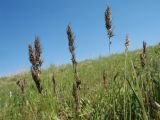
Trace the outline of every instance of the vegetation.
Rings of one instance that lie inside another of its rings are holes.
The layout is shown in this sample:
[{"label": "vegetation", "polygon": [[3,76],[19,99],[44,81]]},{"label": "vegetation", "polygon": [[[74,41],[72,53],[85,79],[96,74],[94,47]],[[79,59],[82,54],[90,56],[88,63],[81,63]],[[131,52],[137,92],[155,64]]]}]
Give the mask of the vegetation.
[{"label": "vegetation", "polygon": [[[124,66],[125,62],[125,54],[113,55],[109,57],[105,57],[94,60],[87,60],[78,64],[78,72],[81,79],[81,84],[79,106],[79,119],[87,119],[91,120],[104,119],[123,119],[125,114],[125,119],[160,119],[160,93],[159,95],[160,87],[159,77],[160,65],[158,64],[160,61],[160,45],[155,46],[147,48],[147,57],[145,61],[146,63],[144,69],[141,65],[141,60],[139,56],[142,52],[142,50],[138,50],[133,52],[127,52],[126,72],[127,70],[126,79],[126,86],[124,90],[125,74],[125,70]],[[1,95],[0,102],[0,117],[2,120],[11,119],[36,120],[55,119],[75,119],[74,99],[72,96],[73,82],[75,81],[73,72],[72,65],[64,65],[58,67],[52,66],[46,70],[42,70],[41,76],[41,82],[43,86],[42,94],[38,94],[31,75],[28,73],[22,73],[14,76],[8,77],[0,78],[1,85],[0,86],[1,90],[0,95]],[[25,78],[25,91],[26,92],[22,93],[20,88],[16,84],[17,80],[23,81]],[[54,72],[54,76],[56,79],[56,92],[54,92],[54,88],[52,82],[53,70]],[[106,69],[105,74],[105,86],[103,80],[103,75],[104,69]],[[124,96],[126,101],[124,106]],[[125,111],[123,110],[125,105]]]},{"label": "vegetation", "polygon": [[105,12],[105,25],[107,30],[107,34],[109,39],[109,45],[108,43],[109,47],[109,53],[110,51],[110,47],[112,43],[111,39],[113,36],[113,30],[112,26],[112,22],[111,18],[112,20],[111,15],[111,11],[109,6],[107,6],[107,8]]},{"label": "vegetation", "polygon": [[[31,73],[27,72],[12,76],[0,78],[0,96],[0,119],[5,120],[77,120],[145,120],[160,119],[160,73],[160,45],[147,47],[147,43],[143,42],[143,49],[130,52],[128,50],[130,41],[127,33],[124,45],[125,48],[124,53],[111,55],[108,57],[101,57],[95,60],[88,60],[78,63],[77,63],[75,55],[74,39],[72,29],[68,25],[67,30],[69,50],[71,57],[72,66],[71,64],[59,66],[51,66],[45,70],[41,69],[42,62],[41,57],[41,49],[40,42],[38,38],[35,39],[35,43],[34,50],[30,44],[29,47],[29,60],[32,65],[31,68]],[[105,15],[106,27],[109,39],[109,50],[110,52],[111,39],[113,36],[111,21],[111,14],[110,9],[108,6]]]},{"label": "vegetation", "polygon": [[75,55],[75,54],[74,39],[72,31],[70,26],[68,26],[67,30],[68,40],[69,50],[71,54],[72,57],[71,57],[73,68],[74,80],[75,78],[76,83],[73,83],[73,89],[72,93],[74,100],[74,104],[75,104],[74,106],[75,110],[75,114],[76,118],[78,117],[79,109],[79,98],[80,86],[81,82],[78,76],[77,69],[77,63]]},{"label": "vegetation", "polygon": [[42,86],[40,80],[40,76],[39,78],[41,71],[41,66],[43,62],[41,59],[41,52],[42,54],[40,42],[38,37],[35,38],[35,44],[34,42],[35,48],[35,50],[33,50],[32,45],[30,45],[28,46],[29,52],[29,58],[31,65],[32,63],[31,71],[32,77],[34,81],[39,92],[40,94],[42,91]]}]

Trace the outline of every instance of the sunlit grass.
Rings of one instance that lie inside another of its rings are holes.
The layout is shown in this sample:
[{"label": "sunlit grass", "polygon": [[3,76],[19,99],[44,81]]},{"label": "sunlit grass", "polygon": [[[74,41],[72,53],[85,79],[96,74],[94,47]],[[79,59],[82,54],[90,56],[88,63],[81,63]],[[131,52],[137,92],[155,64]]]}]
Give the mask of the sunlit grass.
[{"label": "sunlit grass", "polygon": [[[120,54],[112,55],[109,57],[102,57],[95,60],[87,60],[83,62],[79,63],[77,67],[79,76],[82,82],[80,92],[80,106],[79,115],[78,119],[101,120],[102,119],[124,119],[124,112],[124,95],[126,96],[125,101],[126,119],[143,119],[160,119],[160,110],[159,106],[160,100],[160,93],[159,95],[160,87],[159,77],[160,65],[160,46],[158,45],[156,46],[147,48],[147,56],[146,65],[144,69],[141,66],[139,55],[142,51],[142,50],[127,53],[127,58],[126,67],[127,71],[126,80],[126,93],[123,86],[125,78],[125,66],[124,68],[125,60],[125,54]],[[72,86],[74,81],[74,77],[71,65],[64,65],[59,67],[51,66],[46,70],[42,70],[42,74],[40,75],[43,88],[42,94],[38,94],[36,87],[32,78],[29,73],[25,73],[10,77],[0,78],[0,89],[1,87],[0,96],[0,119],[4,120],[11,119],[15,120],[19,119],[28,120],[33,120],[70,119],[74,119],[74,100],[72,94]],[[22,94],[20,88],[16,85],[16,81],[25,78],[26,80],[26,85],[25,92],[26,93]],[[54,70],[56,82],[56,93],[54,92],[52,84],[52,76]],[[103,71],[106,70],[107,89],[105,89],[103,83]],[[114,77],[117,73],[118,71],[118,75],[115,80]]]}]

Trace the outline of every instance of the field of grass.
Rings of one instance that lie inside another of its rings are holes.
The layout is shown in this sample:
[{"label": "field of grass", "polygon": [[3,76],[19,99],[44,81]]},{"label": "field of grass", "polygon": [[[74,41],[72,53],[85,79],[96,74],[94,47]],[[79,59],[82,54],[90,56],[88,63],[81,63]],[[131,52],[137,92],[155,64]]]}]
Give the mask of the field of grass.
[{"label": "field of grass", "polygon": [[[41,75],[40,73],[41,82],[43,89],[40,95],[37,90],[34,82],[30,73],[28,72],[8,77],[0,78],[0,120],[113,120],[154,120],[152,119],[159,120],[160,118],[160,72],[160,44],[153,47],[148,47],[146,53],[145,65],[146,66],[142,67],[140,57],[142,50],[132,51],[134,52],[128,52],[126,57],[125,53],[119,54],[110,55],[109,57],[101,57],[95,60],[88,60],[78,63],[77,68],[77,72],[81,81],[80,89],[78,94],[79,102],[79,106],[78,111],[79,112],[75,113],[74,106],[74,98],[72,94],[73,85],[74,79],[73,69],[71,64],[59,66],[60,67],[51,66],[47,69],[42,71]],[[18,80],[22,82],[22,84],[25,79],[23,94],[20,88],[16,83]],[[53,84],[52,77],[54,71],[55,83],[55,87]]]}]

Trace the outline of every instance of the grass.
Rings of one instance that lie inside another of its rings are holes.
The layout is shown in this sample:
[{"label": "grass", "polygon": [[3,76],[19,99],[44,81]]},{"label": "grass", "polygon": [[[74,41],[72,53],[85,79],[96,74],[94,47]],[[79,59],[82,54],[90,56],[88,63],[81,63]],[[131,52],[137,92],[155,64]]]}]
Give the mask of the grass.
[{"label": "grass", "polygon": [[[77,65],[77,71],[81,80],[81,84],[79,106],[79,115],[78,119],[85,120],[109,120],[116,119],[137,120],[144,120],[151,119],[160,120],[160,109],[159,105],[160,101],[160,77],[159,73],[160,69],[160,45],[155,45],[157,46],[147,48],[147,52],[146,63],[144,68],[142,68],[140,59],[139,55],[141,54],[143,50],[138,50],[130,52],[127,52],[126,68],[124,67],[125,61],[125,53],[119,54],[115,54],[108,57],[101,57],[95,60],[88,60],[81,62]],[[75,81],[72,65],[68,64],[57,67],[55,66],[51,66],[47,69],[42,71],[40,76],[43,89],[42,93],[38,94],[36,87],[32,79],[32,75],[28,72],[19,74],[14,76],[0,78],[0,119],[5,120],[50,120],[75,120],[74,105],[74,99],[72,95],[73,84]],[[16,85],[16,81],[25,79],[26,86],[23,94],[20,88]],[[56,84],[56,92],[54,92],[52,77],[54,71],[54,77]],[[104,83],[103,76],[105,70],[106,87],[104,87]],[[124,90],[124,81],[126,85]],[[124,102],[124,95],[125,97],[125,105]],[[127,71],[125,76],[125,70]]]}]

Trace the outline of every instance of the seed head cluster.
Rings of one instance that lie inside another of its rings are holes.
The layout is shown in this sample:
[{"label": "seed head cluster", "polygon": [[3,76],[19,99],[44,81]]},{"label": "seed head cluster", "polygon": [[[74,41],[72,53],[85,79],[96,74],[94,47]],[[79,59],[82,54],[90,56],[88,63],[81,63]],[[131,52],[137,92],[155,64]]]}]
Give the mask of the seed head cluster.
[{"label": "seed head cluster", "polygon": [[129,34],[126,34],[125,47],[126,52],[127,51],[130,45]]},{"label": "seed head cluster", "polygon": [[143,41],[143,51],[140,55],[140,59],[142,68],[144,68],[146,64],[146,60],[144,59],[146,59],[146,55],[147,51],[146,52],[147,44],[147,43]]},{"label": "seed head cluster", "polygon": [[[109,40],[112,36],[113,37],[112,25],[111,12],[110,8],[108,5],[107,8],[105,12],[105,24],[108,34]],[[111,40],[110,43],[111,45]]]},{"label": "seed head cluster", "polygon": [[35,83],[39,93],[43,92],[42,91],[42,87],[40,82],[40,78],[39,76],[41,72],[41,66],[43,62],[41,58],[41,52],[42,54],[41,48],[40,41],[38,37],[35,38],[34,47],[35,47],[33,50],[31,43],[28,47],[29,51],[29,58],[31,65],[32,63],[31,70],[32,77]]},{"label": "seed head cluster", "polygon": [[26,93],[25,92],[26,82],[24,78],[23,80],[19,80],[16,82],[17,86],[21,89],[22,94]]}]

